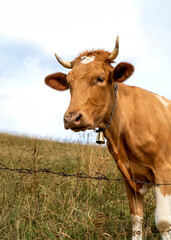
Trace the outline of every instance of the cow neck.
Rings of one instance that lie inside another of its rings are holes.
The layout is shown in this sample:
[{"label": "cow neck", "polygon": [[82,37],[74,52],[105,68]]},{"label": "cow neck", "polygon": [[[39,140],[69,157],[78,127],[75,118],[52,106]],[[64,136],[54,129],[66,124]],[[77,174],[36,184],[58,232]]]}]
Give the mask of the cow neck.
[{"label": "cow neck", "polygon": [[117,92],[119,88],[118,84],[116,82],[114,86],[115,90],[114,88],[114,94],[115,98],[114,103],[110,116],[109,121],[107,122],[105,127],[103,128],[97,128],[93,130],[97,133],[99,132],[103,132],[107,129],[108,129],[111,123],[112,119],[113,116],[115,111],[117,100]]},{"label": "cow neck", "polygon": [[[105,128],[104,135],[107,141],[107,146],[111,155],[112,155],[118,167],[122,174],[124,179],[129,179],[128,183],[133,190],[138,193],[142,187],[142,185],[141,184],[137,184],[127,168],[124,164],[123,159],[122,159],[119,151],[119,147],[120,135],[122,131],[121,129],[122,129],[124,123],[121,123],[122,121],[126,122],[123,119],[124,114],[120,108],[120,107],[122,103],[122,99],[123,89],[121,85],[120,87],[120,93],[119,104],[117,104],[117,108],[113,117],[113,121],[111,123],[110,128]],[[121,124],[121,126],[119,127],[117,126]],[[114,91],[117,92],[117,90]]]}]

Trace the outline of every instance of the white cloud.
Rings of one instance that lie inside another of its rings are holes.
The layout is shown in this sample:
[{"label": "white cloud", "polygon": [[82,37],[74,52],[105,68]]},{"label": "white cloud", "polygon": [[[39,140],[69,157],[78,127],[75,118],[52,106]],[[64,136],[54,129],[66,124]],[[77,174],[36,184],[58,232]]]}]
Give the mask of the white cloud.
[{"label": "white cloud", "polygon": [[132,48],[134,38],[134,45],[139,43],[141,30],[139,24],[137,11],[132,1],[120,1],[108,0],[105,4],[103,0],[93,1],[89,0],[85,1],[75,0],[58,1],[54,0],[46,1],[39,0],[33,1],[19,0],[15,1],[5,0],[0,11],[0,21],[4,23],[1,27],[1,33],[16,37],[27,39],[38,43],[49,49],[51,51],[56,51],[61,55],[69,55],[74,54],[87,48],[105,48],[108,50],[113,50],[115,38],[118,33],[121,37],[121,45],[124,42],[137,53],[139,48]]}]

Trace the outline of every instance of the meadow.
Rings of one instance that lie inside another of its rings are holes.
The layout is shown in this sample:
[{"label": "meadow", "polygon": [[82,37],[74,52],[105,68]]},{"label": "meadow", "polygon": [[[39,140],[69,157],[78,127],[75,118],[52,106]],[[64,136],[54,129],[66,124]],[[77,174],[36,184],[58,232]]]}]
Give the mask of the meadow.
[{"label": "meadow", "polygon": [[[9,240],[67,240],[71,239],[78,240],[131,240],[131,227],[128,203],[124,187],[123,182],[87,179],[82,179],[75,177],[65,177],[48,173],[41,173],[25,174],[17,173],[6,170],[0,170],[0,239]],[[11,168],[23,168],[36,169],[45,168],[57,172],[63,172],[70,174],[82,172],[95,176],[98,171],[110,178],[121,178],[120,174],[113,159],[110,155],[106,147],[96,146],[88,144],[84,145],[71,143],[66,143],[48,140],[43,140],[25,137],[9,135],[0,133],[0,162]],[[154,218],[155,204],[154,191],[152,188],[149,193],[144,196],[144,207],[143,236],[143,240],[161,239],[155,225]]]}]

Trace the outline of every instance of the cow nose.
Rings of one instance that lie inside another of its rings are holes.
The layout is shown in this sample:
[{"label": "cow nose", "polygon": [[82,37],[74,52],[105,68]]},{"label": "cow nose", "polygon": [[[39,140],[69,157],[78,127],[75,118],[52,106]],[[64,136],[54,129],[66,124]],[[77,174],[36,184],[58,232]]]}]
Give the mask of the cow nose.
[{"label": "cow nose", "polygon": [[79,127],[79,126],[81,122],[82,114],[80,113],[76,113],[68,112],[70,113],[66,113],[64,116],[64,120],[65,126],[66,129],[71,128]]}]

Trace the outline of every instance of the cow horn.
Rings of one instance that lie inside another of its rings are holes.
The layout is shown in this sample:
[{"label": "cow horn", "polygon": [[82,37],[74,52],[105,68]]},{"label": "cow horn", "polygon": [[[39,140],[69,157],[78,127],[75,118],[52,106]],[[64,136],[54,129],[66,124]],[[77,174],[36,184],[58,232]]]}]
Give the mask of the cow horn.
[{"label": "cow horn", "polygon": [[117,36],[116,39],[115,47],[111,54],[110,54],[109,58],[111,61],[115,59],[118,55],[119,51],[119,36]]},{"label": "cow horn", "polygon": [[67,68],[71,69],[72,67],[72,66],[71,62],[70,62],[63,60],[55,53],[55,56],[59,63],[66,68]]}]

